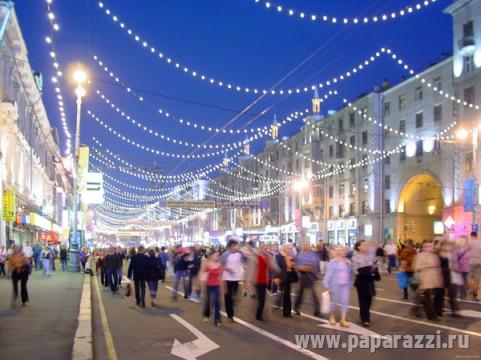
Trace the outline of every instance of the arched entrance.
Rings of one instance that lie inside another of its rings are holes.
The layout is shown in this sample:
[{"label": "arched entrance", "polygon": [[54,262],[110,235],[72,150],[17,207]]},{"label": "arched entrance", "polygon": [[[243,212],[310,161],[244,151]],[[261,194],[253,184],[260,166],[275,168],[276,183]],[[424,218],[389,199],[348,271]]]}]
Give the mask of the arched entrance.
[{"label": "arched entrance", "polygon": [[434,221],[442,221],[443,202],[442,191],[440,183],[432,176],[426,173],[421,173],[410,178],[404,185],[400,192],[397,210],[397,239],[411,239],[417,242],[421,242],[426,239],[432,239],[434,235]]}]

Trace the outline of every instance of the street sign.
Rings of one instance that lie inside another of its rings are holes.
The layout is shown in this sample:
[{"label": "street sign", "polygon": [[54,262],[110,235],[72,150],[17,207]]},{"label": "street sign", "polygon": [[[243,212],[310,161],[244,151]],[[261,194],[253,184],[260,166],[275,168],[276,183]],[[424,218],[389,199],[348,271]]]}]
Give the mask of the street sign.
[{"label": "street sign", "polygon": [[206,209],[219,208],[229,209],[242,208],[255,209],[259,208],[264,209],[269,209],[269,201],[244,201],[210,200],[167,200],[164,205],[168,208],[202,208]]},{"label": "street sign", "polygon": [[100,204],[104,202],[103,177],[103,173],[96,173],[88,172],[85,177],[85,189],[82,193],[82,202],[89,204]]},{"label": "street sign", "polygon": [[11,221],[15,221],[16,203],[15,193],[7,190],[3,192],[3,220],[8,222]]}]

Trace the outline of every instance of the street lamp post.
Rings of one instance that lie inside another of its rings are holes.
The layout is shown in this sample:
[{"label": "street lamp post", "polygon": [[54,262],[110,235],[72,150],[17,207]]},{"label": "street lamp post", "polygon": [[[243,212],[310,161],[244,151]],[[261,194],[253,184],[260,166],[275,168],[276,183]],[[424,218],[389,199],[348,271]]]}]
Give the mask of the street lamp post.
[{"label": "street lamp post", "polygon": [[79,69],[74,72],[73,77],[77,85],[75,92],[77,97],[76,104],[76,129],[74,153],[72,161],[73,177],[73,227],[72,236],[69,249],[69,271],[74,272],[80,272],[78,230],[78,161],[80,142],[81,107],[82,103],[82,98],[86,95],[86,91],[83,86],[86,81],[87,77],[86,73],[83,70]]}]

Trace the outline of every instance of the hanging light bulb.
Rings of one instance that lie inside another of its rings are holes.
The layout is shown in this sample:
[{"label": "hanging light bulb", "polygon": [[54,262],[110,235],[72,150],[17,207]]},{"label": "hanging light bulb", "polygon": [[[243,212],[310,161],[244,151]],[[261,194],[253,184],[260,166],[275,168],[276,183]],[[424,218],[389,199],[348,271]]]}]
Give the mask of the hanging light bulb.
[{"label": "hanging light bulb", "polygon": [[243,147],[243,151],[246,156],[250,155],[250,144],[247,138],[246,141],[244,143]]},{"label": "hanging light bulb", "polygon": [[223,164],[226,168],[229,164],[230,160],[227,154],[228,153],[225,153],[223,161]]}]

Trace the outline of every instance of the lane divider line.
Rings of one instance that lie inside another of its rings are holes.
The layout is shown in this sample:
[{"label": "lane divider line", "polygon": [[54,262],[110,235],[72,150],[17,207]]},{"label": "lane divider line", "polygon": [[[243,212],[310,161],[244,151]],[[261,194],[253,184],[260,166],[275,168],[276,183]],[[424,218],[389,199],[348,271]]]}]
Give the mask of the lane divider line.
[{"label": "lane divider line", "polygon": [[94,281],[97,295],[99,304],[99,310],[104,337],[108,355],[109,360],[118,360],[113,339],[108,322],[103,302],[98,283],[96,277],[94,277]]}]

